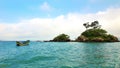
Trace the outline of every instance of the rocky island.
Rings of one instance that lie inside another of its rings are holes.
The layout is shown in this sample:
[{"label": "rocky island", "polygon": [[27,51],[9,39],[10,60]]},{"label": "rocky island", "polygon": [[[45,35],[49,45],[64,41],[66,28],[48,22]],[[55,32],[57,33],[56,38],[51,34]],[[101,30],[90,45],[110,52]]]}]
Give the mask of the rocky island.
[{"label": "rocky island", "polygon": [[[86,30],[84,32],[83,31],[79,37],[76,37],[78,38],[74,41],[81,42],[118,42],[119,41],[117,37],[113,35],[107,33],[107,31],[103,29],[101,29],[101,24],[100,26],[98,21],[95,21],[93,22],[90,24],[88,23],[90,22],[82,24],[86,27]],[[92,27],[89,29],[87,28]]]},{"label": "rocky island", "polygon": [[106,33],[108,32],[103,29],[89,29],[85,31],[74,41],[81,42],[118,42],[119,41],[118,38],[113,35]]},{"label": "rocky island", "polygon": [[53,42],[70,42],[70,37],[68,35],[64,34],[61,34],[57,36],[52,40],[49,41]]}]

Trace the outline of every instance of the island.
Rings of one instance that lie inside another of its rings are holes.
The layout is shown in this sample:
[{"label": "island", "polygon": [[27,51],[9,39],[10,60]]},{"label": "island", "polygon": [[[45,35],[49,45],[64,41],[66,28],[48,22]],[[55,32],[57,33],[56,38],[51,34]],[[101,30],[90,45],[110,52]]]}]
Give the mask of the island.
[{"label": "island", "polygon": [[81,36],[79,36],[74,40],[70,40],[70,36],[66,34],[64,34],[64,33],[59,35],[54,38],[52,38],[54,39],[46,42],[119,42],[118,38],[117,37],[113,35],[108,33],[106,30],[101,28],[101,24],[100,26],[98,21],[94,21],[93,23],[92,21],[90,25],[89,22],[83,24],[84,27],[85,25],[86,30],[79,35]]},{"label": "island", "polygon": [[118,38],[113,35],[109,34],[106,33],[108,32],[103,29],[89,29],[85,31],[79,36],[77,38],[75,41],[80,42],[118,42],[119,41]]},{"label": "island", "polygon": [[[82,32],[80,36],[79,35],[75,41],[80,42],[119,42],[118,38],[115,36],[110,34],[109,35],[107,31],[101,28],[101,24],[100,26],[98,21],[94,21],[94,23],[93,21],[90,25],[89,22],[83,24],[86,28],[87,29],[83,32]],[[87,28],[92,27],[89,29]]]},{"label": "island", "polygon": [[53,42],[70,42],[70,37],[66,34],[62,33],[64,34],[61,34],[57,36],[52,40],[49,41]]}]

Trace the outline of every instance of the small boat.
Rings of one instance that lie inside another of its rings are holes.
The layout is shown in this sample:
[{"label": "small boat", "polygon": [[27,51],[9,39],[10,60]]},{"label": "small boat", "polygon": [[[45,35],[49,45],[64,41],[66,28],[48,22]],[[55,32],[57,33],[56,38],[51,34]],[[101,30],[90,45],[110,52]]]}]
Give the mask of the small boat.
[{"label": "small boat", "polygon": [[28,41],[19,42],[21,41],[16,41],[16,45],[19,46],[24,46],[29,45],[30,41],[31,40],[26,40]]}]

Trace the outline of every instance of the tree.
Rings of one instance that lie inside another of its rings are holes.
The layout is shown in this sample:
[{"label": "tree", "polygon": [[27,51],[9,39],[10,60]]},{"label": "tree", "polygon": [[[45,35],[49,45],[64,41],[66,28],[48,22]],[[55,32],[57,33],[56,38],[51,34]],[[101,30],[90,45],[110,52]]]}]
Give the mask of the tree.
[{"label": "tree", "polygon": [[86,29],[90,27],[92,27],[94,29],[101,28],[101,24],[100,26],[98,21],[94,21],[94,23],[93,21],[90,25],[89,22],[82,24],[84,25]]},{"label": "tree", "polygon": [[60,42],[65,42],[70,41],[69,36],[65,34],[61,34],[57,36],[51,41]]},{"label": "tree", "polygon": [[89,22],[83,24],[87,30],[88,27],[89,29],[90,24],[89,26]]},{"label": "tree", "polygon": [[93,21],[95,22],[92,22],[90,26],[94,28],[94,29],[99,28],[102,26],[98,24],[100,23],[97,21]]},{"label": "tree", "polygon": [[97,21],[95,21],[91,23],[91,27],[93,27],[99,24],[99,22]]}]

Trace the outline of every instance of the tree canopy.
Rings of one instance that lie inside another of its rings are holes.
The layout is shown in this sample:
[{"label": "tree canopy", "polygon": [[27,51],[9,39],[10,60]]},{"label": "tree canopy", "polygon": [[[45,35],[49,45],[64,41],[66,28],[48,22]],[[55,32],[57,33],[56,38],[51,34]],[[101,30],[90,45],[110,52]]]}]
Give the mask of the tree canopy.
[{"label": "tree canopy", "polygon": [[105,35],[107,32],[106,30],[100,29],[89,29],[85,31],[81,34],[87,37],[97,37]]},{"label": "tree canopy", "polygon": [[65,42],[70,41],[70,39],[68,35],[64,34],[61,34],[57,36],[51,41],[60,42]]},{"label": "tree canopy", "polygon": [[101,24],[100,26],[98,21],[94,21],[94,23],[93,21],[90,25],[89,22],[83,24],[83,27],[84,25],[86,29],[90,27],[95,28],[93,29],[101,28]]}]

